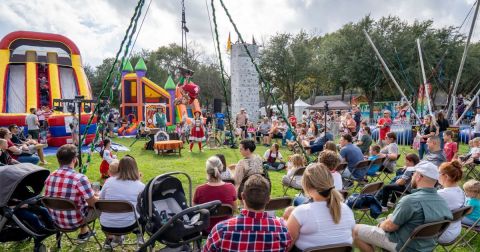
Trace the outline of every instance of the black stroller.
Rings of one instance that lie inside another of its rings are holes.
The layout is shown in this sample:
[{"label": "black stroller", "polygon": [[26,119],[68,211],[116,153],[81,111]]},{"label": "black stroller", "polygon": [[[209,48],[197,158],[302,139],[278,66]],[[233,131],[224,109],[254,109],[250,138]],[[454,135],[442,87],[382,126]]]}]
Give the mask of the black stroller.
[{"label": "black stroller", "polygon": [[57,233],[46,209],[41,207],[40,202],[41,197],[40,194],[44,186],[44,183],[50,173],[47,169],[31,164],[18,164],[16,165],[0,166],[0,183],[1,187],[0,194],[0,242],[22,241],[33,238],[34,242],[34,251],[46,251],[46,247],[41,242],[51,235]]},{"label": "black stroller", "polygon": [[[190,243],[194,243],[199,247],[202,237],[201,231],[209,226],[210,211],[221,205],[221,201],[214,201],[191,207],[192,203],[192,183],[189,175],[182,172],[171,172],[156,177],[147,184],[143,192],[139,194],[137,205],[137,210],[140,215],[140,223],[144,226],[144,230],[150,235],[150,239],[139,249],[144,252],[148,247],[153,247],[157,241],[167,246],[165,250],[182,251],[191,251]],[[183,175],[187,177],[189,184],[189,191],[190,195],[188,204],[181,181],[173,175]]]}]

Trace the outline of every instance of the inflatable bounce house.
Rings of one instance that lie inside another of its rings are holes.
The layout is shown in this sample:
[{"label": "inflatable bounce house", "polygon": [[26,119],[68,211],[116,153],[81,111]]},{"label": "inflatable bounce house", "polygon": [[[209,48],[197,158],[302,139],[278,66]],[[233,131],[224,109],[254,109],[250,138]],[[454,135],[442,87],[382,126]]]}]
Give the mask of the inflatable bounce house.
[{"label": "inflatable bounce house", "polygon": [[[25,118],[31,108],[39,108],[44,105],[53,108],[53,99],[73,99],[77,95],[81,95],[88,99],[92,97],[90,86],[83,68],[79,49],[71,40],[61,35],[26,31],[18,31],[7,34],[0,42],[0,127],[8,127],[11,123],[20,126],[25,126]],[[48,119],[49,129],[47,139],[49,146],[59,146],[71,142],[70,130],[68,126],[71,115],[66,110],[62,112],[55,112]],[[97,125],[91,126],[86,139],[86,143],[92,142]],[[82,112],[81,125],[81,130],[84,129],[90,115]]]},{"label": "inflatable bounce house", "polygon": [[129,61],[124,62],[122,69],[121,101],[120,110],[122,118],[127,119],[128,125],[118,129],[118,135],[136,135],[139,122],[145,122],[147,127],[154,127],[153,122],[153,115],[158,109],[163,108],[165,112],[167,120],[167,127],[181,121],[183,115],[186,114],[188,123],[192,120],[193,112],[197,111],[201,111],[200,104],[196,98],[191,105],[187,106],[182,104],[175,106],[174,101],[180,94],[170,75],[163,88],[159,86],[144,76],[147,70],[143,59],[139,59],[134,69]]}]

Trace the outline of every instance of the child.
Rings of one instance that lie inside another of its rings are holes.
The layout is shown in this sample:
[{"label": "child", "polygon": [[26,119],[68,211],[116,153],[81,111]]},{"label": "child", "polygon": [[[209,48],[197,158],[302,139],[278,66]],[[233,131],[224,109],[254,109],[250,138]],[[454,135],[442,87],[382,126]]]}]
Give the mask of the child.
[{"label": "child", "polygon": [[3,139],[0,139],[0,166],[18,164],[19,162],[12,158],[8,152],[7,150],[8,148],[8,144],[7,140]]},{"label": "child", "polygon": [[479,161],[480,155],[480,137],[479,139],[478,137],[473,139],[473,143],[472,144],[473,146],[470,151],[470,155],[469,155],[466,157],[467,159],[464,164],[464,165],[479,164],[480,164],[480,159]]},{"label": "child", "polygon": [[340,162],[340,159],[336,152],[331,150],[325,150],[319,153],[318,162],[325,165],[330,171],[334,181],[334,185],[336,190],[342,190],[343,188],[343,181],[340,173],[336,171],[336,169]]},{"label": "child", "polygon": [[[380,153],[380,149],[381,149],[379,145],[374,145],[370,146],[370,155],[368,158],[368,160],[375,161]],[[374,176],[379,169],[380,169],[380,165],[372,165],[369,169],[367,173],[368,176]]]},{"label": "child", "polygon": [[253,139],[256,135],[256,129],[253,123],[254,122],[250,122],[248,125],[247,131],[248,137],[248,139]]},{"label": "child", "polygon": [[116,156],[111,153],[111,148],[110,150],[111,144],[111,140],[109,139],[104,139],[103,142],[103,147],[101,151],[100,152],[100,156],[101,156],[103,160],[100,166],[101,179],[106,180],[109,176],[109,167],[112,162],[116,160]]},{"label": "child", "polygon": [[222,180],[230,180],[234,179],[231,177],[233,177],[230,170],[227,166],[225,156],[222,154],[215,154],[215,156],[219,158],[222,163],[223,167],[223,171],[221,172],[220,176]]},{"label": "child", "polygon": [[[480,218],[480,182],[476,180],[468,180],[463,186],[463,188],[467,197],[466,204],[466,205],[471,206],[472,206],[472,212],[464,217],[461,222],[464,224],[471,226],[472,225]],[[480,226],[480,222],[476,222],[476,226]]]},{"label": "child", "polygon": [[444,151],[446,158],[448,162],[452,161],[452,159],[457,159],[457,157],[458,147],[456,142],[453,142],[453,132],[449,130],[445,130],[443,134],[445,144],[444,145]]},{"label": "child", "polygon": [[[283,157],[279,151],[279,145],[275,142],[271,147],[271,148],[267,150],[264,154],[264,160],[266,160],[265,165],[267,169],[280,170],[284,168],[286,163],[282,162]],[[278,159],[281,162],[277,162]]]},{"label": "child", "polygon": [[297,189],[302,189],[301,181],[302,177],[303,176],[295,176],[292,181],[292,178],[293,174],[300,168],[305,167],[305,164],[303,156],[299,154],[295,154],[289,157],[289,161],[286,166],[287,174],[283,176],[282,181],[283,184],[288,185]]},{"label": "child", "polygon": [[76,115],[76,113],[74,110],[71,114],[71,115],[73,118],[70,124],[71,134],[73,144],[77,146],[79,145],[79,120]]},{"label": "child", "polygon": [[108,169],[108,173],[109,177],[115,177],[117,176],[119,171],[118,169],[119,165],[119,161],[115,159],[116,160],[113,160],[110,164]]}]

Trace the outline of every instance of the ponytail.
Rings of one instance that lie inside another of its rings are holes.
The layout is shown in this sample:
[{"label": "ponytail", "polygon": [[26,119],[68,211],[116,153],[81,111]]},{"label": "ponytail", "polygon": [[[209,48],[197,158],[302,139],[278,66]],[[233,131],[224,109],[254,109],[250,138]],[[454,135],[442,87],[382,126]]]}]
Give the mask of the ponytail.
[{"label": "ponytail", "polygon": [[332,189],[328,198],[327,199],[327,207],[329,208],[330,212],[332,218],[334,223],[337,224],[340,222],[341,216],[341,204],[343,200],[342,196],[336,189]]},{"label": "ponytail", "polygon": [[223,165],[221,160],[216,156],[211,156],[206,162],[206,167],[207,177],[208,181],[219,181],[220,179],[221,173],[223,170]]}]

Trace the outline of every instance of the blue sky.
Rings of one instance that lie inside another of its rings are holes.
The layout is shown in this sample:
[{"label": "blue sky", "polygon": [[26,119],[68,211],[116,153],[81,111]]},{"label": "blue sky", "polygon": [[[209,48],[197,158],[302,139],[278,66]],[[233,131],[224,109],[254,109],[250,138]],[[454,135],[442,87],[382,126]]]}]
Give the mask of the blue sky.
[{"label": "blue sky", "polygon": [[[310,33],[321,34],[334,31],[346,23],[358,21],[368,13],[375,18],[388,15],[396,15],[407,21],[433,19],[436,28],[451,25],[456,26],[460,25],[475,0],[404,0],[400,1],[386,0],[238,0],[224,0],[240,30],[244,38],[250,40],[253,35],[259,43],[266,42],[271,35],[280,32],[298,32],[301,28]],[[72,39],[79,47],[82,53],[84,63],[94,66],[100,64],[105,57],[113,57],[120,43],[136,4],[136,0],[97,0],[93,1],[77,0],[28,0],[2,0],[0,6],[0,37],[16,30],[27,30],[62,34]],[[153,49],[172,43],[181,43],[181,34],[180,30],[181,12],[180,0],[153,0],[153,1],[134,49]],[[210,11],[210,0],[185,0],[187,25],[191,29],[187,39],[206,52],[206,56],[213,55],[214,50],[207,11],[206,2]],[[233,29],[216,0],[221,43],[224,47],[229,32],[232,32],[232,41],[236,40]],[[468,21],[462,32],[467,33],[470,22]],[[480,32],[475,32],[474,41],[478,40]],[[145,0],[147,5],[150,0]]]}]

